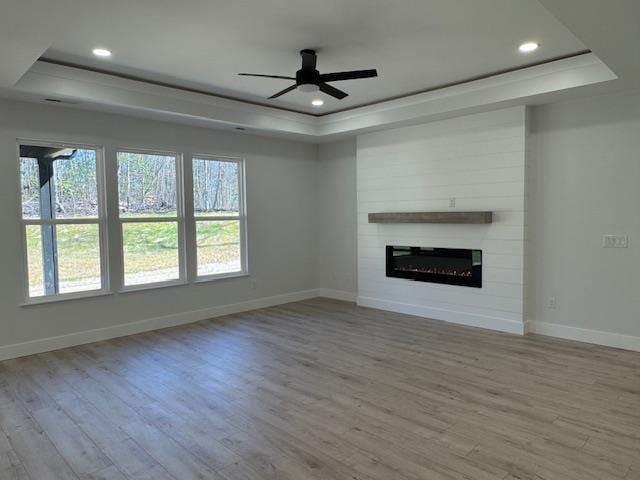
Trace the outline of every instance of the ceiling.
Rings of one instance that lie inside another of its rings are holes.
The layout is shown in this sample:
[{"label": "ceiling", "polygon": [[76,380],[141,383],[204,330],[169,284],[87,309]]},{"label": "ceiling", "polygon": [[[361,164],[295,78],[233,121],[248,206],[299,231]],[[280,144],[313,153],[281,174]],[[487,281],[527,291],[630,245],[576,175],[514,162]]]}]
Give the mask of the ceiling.
[{"label": "ceiling", "polygon": [[[57,107],[117,113],[224,130],[242,129],[247,133],[323,142],[346,136],[517,105],[537,105],[574,97],[640,88],[640,4],[639,0],[398,0],[393,2],[377,0],[182,0],[4,0],[0,17],[0,98],[42,103]],[[272,102],[265,98],[286,86],[279,81],[237,77],[237,72],[248,71],[290,75],[299,67],[298,51],[302,48],[318,49],[320,71],[378,68],[380,78],[335,83],[352,95],[341,101],[328,98],[320,110],[309,106],[314,94],[294,93]],[[542,47],[530,56],[517,53],[517,46],[524,41],[538,41]],[[90,55],[91,49],[98,46],[111,48],[114,56],[104,62]]]},{"label": "ceiling", "polygon": [[[291,0],[114,0],[108,1],[86,0],[66,28],[56,32],[51,45],[42,55],[46,59],[212,93],[238,99],[307,113],[324,114],[373,103],[585,51],[587,47],[536,0]],[[318,51],[318,68],[322,72],[369,68],[378,68],[379,78],[334,83],[351,95],[341,101],[321,94],[325,101],[323,108],[312,107],[309,102],[318,95],[295,91],[276,100],[265,99],[291,83],[285,80],[238,77],[237,72],[249,72],[292,75],[300,66],[298,50],[311,47]],[[542,48],[528,56],[518,53],[517,46],[524,41],[539,41]],[[90,53],[95,46],[108,47],[114,55],[107,60],[99,60]]]}]

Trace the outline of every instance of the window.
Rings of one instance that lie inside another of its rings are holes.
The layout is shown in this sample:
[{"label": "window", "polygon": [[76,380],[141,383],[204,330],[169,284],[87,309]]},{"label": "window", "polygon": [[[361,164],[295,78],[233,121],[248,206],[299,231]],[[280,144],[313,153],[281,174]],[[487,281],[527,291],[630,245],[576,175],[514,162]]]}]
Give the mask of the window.
[{"label": "window", "polygon": [[22,220],[26,254],[26,282],[28,298],[67,295],[76,296],[106,289],[107,281],[105,229],[103,207],[103,181],[100,151],[93,147],[73,145],[20,143],[19,150]]},{"label": "window", "polygon": [[[185,283],[189,280],[204,281],[247,274],[244,160],[196,154],[187,164],[188,178],[183,177],[183,158],[177,153],[122,149],[107,159],[115,174],[105,176],[102,148],[77,144],[18,141],[22,230],[24,239],[25,287],[28,304],[107,293],[110,287],[125,291]],[[121,277],[110,283],[109,260],[121,265]],[[118,247],[110,252],[116,256],[110,260],[107,244],[107,238],[112,238]],[[192,192],[185,204],[185,184]]]},{"label": "window", "polygon": [[117,153],[118,171],[119,217],[121,222],[122,238],[124,287],[175,282],[185,279],[182,255],[184,217],[182,213],[180,163],[177,155],[165,153],[122,151]]},{"label": "window", "polygon": [[244,251],[245,227],[243,176],[243,164],[241,160],[196,156],[192,160],[193,180],[193,193],[197,265],[197,278],[207,278],[245,272],[246,264]]}]

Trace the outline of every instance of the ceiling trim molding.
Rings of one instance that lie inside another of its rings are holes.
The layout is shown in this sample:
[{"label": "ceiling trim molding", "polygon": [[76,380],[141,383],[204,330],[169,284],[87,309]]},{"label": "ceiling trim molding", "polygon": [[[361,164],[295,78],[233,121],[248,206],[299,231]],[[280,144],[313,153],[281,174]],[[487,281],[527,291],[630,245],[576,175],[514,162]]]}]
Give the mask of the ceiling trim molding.
[{"label": "ceiling trim molding", "polygon": [[614,80],[618,78],[598,57],[591,53],[542,64],[438,90],[418,94],[382,103],[332,114],[321,117],[318,127],[317,136],[327,136],[358,133],[383,126],[387,128],[395,124],[418,123],[471,113],[490,108],[500,108],[516,104],[525,104],[535,97]]},{"label": "ceiling trim molding", "polygon": [[265,102],[254,101],[232,96],[219,94],[207,91],[165,82],[158,81],[142,77],[84,65],[51,59],[44,56],[39,58],[40,62],[83,70],[150,84],[218,98],[237,101],[253,105],[266,107],[289,112],[306,114],[311,116],[320,117],[352,110],[358,108],[375,105],[416,95],[426,93],[485,79],[531,67],[537,66],[591,53],[589,49],[558,57],[483,74],[436,86],[361,104],[324,113],[308,112],[291,108],[272,105]]},{"label": "ceiling trim molding", "polygon": [[376,105],[382,103],[414,96],[419,94],[428,93],[468,83],[522,70],[528,68],[555,62],[566,59],[580,56],[592,53],[591,50],[583,50],[569,54],[536,62],[526,64],[516,67],[508,68],[484,74],[477,75],[460,80],[447,83],[427,88],[366,103],[348,108],[340,109],[325,113],[317,114],[317,116],[325,116],[350,111],[359,108]]},{"label": "ceiling trim molding", "polygon": [[111,108],[121,108],[129,111],[133,110],[164,115],[167,120],[192,119],[199,119],[214,126],[237,126],[268,131],[272,130],[306,136],[315,136],[315,117],[301,113],[291,112],[210,95],[202,94],[78,68],[38,61],[20,80],[13,88],[18,91],[38,96],[42,98],[49,97],[82,104],[89,103],[96,107],[102,105]]},{"label": "ceiling trim molding", "polygon": [[265,107],[288,112],[306,114],[314,116],[320,116],[323,114],[314,114],[292,108],[271,105],[257,101],[243,99],[231,96],[213,93],[208,91],[150,79],[139,76],[126,74],[105,69],[84,66],[80,64],[65,62],[51,59],[44,56],[39,59],[40,62],[83,70],[107,75],[124,79],[142,82],[146,84],[154,85],[217,98],[237,101],[251,105]]},{"label": "ceiling trim molding", "polygon": [[525,104],[537,97],[613,80],[618,77],[591,52],[449,87],[321,116],[293,112],[231,99],[174,88],[73,67],[38,61],[17,83],[13,89],[30,97],[59,99],[77,103],[76,108],[113,111],[216,128],[242,127],[257,133],[286,136],[317,142],[378,129],[429,121],[517,104]]}]

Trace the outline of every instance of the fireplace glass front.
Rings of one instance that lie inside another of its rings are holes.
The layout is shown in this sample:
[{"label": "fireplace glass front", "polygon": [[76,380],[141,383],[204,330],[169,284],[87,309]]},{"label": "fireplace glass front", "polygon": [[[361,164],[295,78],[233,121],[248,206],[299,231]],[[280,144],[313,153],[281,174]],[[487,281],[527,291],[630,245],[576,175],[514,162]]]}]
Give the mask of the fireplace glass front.
[{"label": "fireplace glass front", "polygon": [[407,279],[418,281],[465,286],[478,288],[482,287],[482,250],[423,247],[397,246],[386,246],[386,276]]}]

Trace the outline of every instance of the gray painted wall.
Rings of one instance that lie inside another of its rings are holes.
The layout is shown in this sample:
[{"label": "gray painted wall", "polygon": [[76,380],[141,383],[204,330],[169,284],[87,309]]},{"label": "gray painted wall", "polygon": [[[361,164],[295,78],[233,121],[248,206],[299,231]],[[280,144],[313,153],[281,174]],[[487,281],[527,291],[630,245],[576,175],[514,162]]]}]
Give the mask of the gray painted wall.
[{"label": "gray painted wall", "polygon": [[[353,293],[357,292],[356,238],[356,139],[317,146],[275,139],[208,130],[118,116],[0,100],[0,200],[3,206],[0,210],[0,346],[57,335],[128,323],[138,320],[321,287]],[[248,208],[251,277],[22,308],[22,263],[18,228],[19,194],[15,137],[103,144],[108,147],[129,146],[246,156],[247,160]],[[640,257],[638,250],[640,243],[640,91],[566,101],[531,109],[529,120],[527,183],[527,238],[525,276],[526,319],[533,322],[640,337]],[[602,249],[602,234],[629,234],[629,249]],[[550,295],[558,298],[555,310],[546,306]]]},{"label": "gray painted wall", "polygon": [[319,287],[353,294],[354,299],[357,292],[357,259],[356,236],[357,224],[356,201],[356,137],[319,146],[318,155],[319,159],[318,192],[319,263],[318,267]]},{"label": "gray painted wall", "polygon": [[[532,155],[528,173],[527,262],[527,320],[640,337],[640,91],[560,102],[532,109],[529,140]],[[629,235],[629,249],[606,249],[601,246],[604,233]],[[547,300],[552,296],[557,297],[557,306],[549,309]]]},{"label": "gray painted wall", "polygon": [[[133,322],[140,320],[317,288],[317,179],[317,146],[277,139],[188,127],[121,116],[17,102],[0,101],[0,226],[0,346]],[[21,256],[21,235],[18,227],[19,209],[19,183],[16,144],[16,137],[105,145],[106,161],[113,160],[115,148],[122,146],[165,150],[241,156],[246,158],[249,250],[249,268],[252,276],[195,285],[174,287],[32,306],[20,306],[24,297],[22,289],[23,262]]]}]

